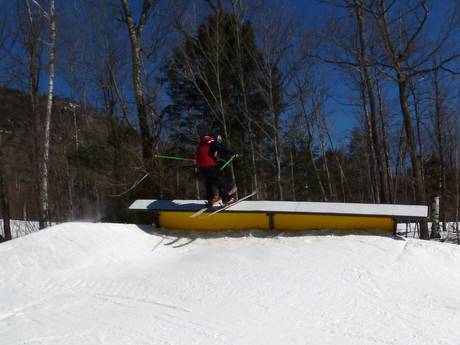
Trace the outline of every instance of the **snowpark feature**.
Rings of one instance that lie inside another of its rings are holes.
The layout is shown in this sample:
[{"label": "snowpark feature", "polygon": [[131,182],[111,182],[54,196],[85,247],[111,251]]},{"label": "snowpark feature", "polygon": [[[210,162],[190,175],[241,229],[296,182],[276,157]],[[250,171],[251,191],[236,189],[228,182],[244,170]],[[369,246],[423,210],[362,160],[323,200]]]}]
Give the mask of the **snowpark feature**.
[{"label": "snowpark feature", "polygon": [[[204,210],[205,200],[169,200],[141,199],[133,202],[129,208],[131,212],[151,215],[157,227],[167,229],[194,230],[250,230],[254,229],[265,230],[271,230],[275,229],[280,231],[333,229],[338,230],[368,231],[373,230],[384,231],[396,234],[397,223],[426,220],[428,213],[428,207],[423,205],[377,204],[325,202],[266,201],[244,201],[238,202],[213,217],[201,216],[194,218],[200,210]],[[208,215],[220,210],[209,209],[205,210]]]},{"label": "snowpark feature", "polygon": [[366,235],[345,235],[341,236],[313,233],[290,236],[280,234],[276,237],[258,236],[263,232],[223,234],[183,233],[148,233],[138,226],[116,224],[66,223],[17,239],[0,244],[0,344],[82,345],[111,344],[141,345],[164,344],[341,344],[346,345],[373,344],[460,344],[460,250],[458,246],[418,240]]}]

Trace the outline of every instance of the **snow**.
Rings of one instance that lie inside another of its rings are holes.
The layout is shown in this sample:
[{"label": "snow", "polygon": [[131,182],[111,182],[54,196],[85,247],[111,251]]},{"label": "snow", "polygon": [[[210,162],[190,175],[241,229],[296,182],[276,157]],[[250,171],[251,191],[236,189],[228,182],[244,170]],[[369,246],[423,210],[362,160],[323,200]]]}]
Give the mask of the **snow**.
[{"label": "snow", "polygon": [[[229,212],[263,212],[286,213],[302,213],[325,214],[354,215],[387,216],[395,217],[424,218],[428,217],[428,207],[423,205],[380,204],[324,202],[305,202],[283,201],[242,201],[226,211]],[[201,200],[167,200],[145,199],[140,199],[133,202],[128,209],[133,210],[155,210],[196,211],[203,207],[206,201]]]},{"label": "snow", "polygon": [[460,247],[451,244],[369,235],[333,235],[323,232],[298,234],[294,236],[279,234],[264,235],[260,232],[215,234],[145,231],[151,228],[119,224],[64,223],[0,245],[0,345],[34,344],[49,345],[136,344],[345,344],[460,344]]}]

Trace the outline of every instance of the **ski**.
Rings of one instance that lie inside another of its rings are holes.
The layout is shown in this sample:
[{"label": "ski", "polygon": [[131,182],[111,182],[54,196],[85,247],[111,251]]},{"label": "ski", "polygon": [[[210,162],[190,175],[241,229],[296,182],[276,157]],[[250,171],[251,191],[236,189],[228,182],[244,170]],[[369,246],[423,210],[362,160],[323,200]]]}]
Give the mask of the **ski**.
[{"label": "ski", "polygon": [[205,212],[215,207],[220,207],[218,206],[211,206],[213,205],[202,208],[196,212],[191,215],[190,218],[195,218],[199,216]]},{"label": "ski", "polygon": [[216,214],[233,206],[239,203],[240,202],[245,200],[253,196],[257,193],[257,191],[253,191],[253,192],[246,196],[235,201],[235,202],[225,206],[221,207],[208,215],[206,216],[209,217]]},{"label": "ski", "polygon": [[[195,218],[199,216],[205,212],[211,209],[217,207],[221,207],[218,205],[214,206],[209,206],[202,208],[196,212],[191,215],[190,218]],[[229,194],[229,195],[233,195],[235,194],[237,190],[237,186],[234,186],[230,189]]]}]

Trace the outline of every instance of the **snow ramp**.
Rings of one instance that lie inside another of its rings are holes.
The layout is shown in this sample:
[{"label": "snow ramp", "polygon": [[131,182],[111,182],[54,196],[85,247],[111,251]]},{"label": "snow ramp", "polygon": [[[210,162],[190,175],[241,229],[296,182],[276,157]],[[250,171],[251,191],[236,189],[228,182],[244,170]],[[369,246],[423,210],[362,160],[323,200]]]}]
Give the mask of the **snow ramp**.
[{"label": "snow ramp", "polygon": [[243,201],[226,210],[214,215],[208,216],[214,209],[209,210],[199,217],[191,218],[192,214],[204,207],[206,201],[198,200],[137,200],[129,206],[129,211],[151,214],[157,227],[168,229],[197,230],[246,230],[255,229],[288,231],[319,230],[323,229],[364,231],[375,230],[396,234],[396,226],[398,222],[416,222],[426,218],[428,214],[428,206],[419,205],[379,204],[349,203],[275,201]]},{"label": "snow ramp", "polygon": [[421,345],[458,345],[460,337],[460,252],[458,246],[418,240],[363,235],[329,236],[308,235],[265,237],[232,233],[230,237],[215,233],[169,232],[165,234],[149,233],[134,225],[112,224],[66,223],[0,245],[0,345],[32,344],[37,345],[138,345],[295,344],[385,345],[390,344]]}]

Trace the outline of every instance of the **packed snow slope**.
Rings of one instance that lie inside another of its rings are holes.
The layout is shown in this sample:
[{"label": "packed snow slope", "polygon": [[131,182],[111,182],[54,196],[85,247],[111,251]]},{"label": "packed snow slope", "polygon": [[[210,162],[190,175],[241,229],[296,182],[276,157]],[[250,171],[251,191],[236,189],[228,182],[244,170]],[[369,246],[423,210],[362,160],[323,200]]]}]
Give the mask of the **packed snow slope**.
[{"label": "packed snow slope", "polygon": [[322,234],[310,235],[263,237],[256,234],[182,237],[176,233],[148,233],[134,225],[110,224],[66,223],[0,245],[0,344],[84,345],[101,344],[151,345],[156,344],[351,344],[460,344],[460,250],[458,246],[411,239],[407,240],[376,236],[354,235],[335,236]]}]

